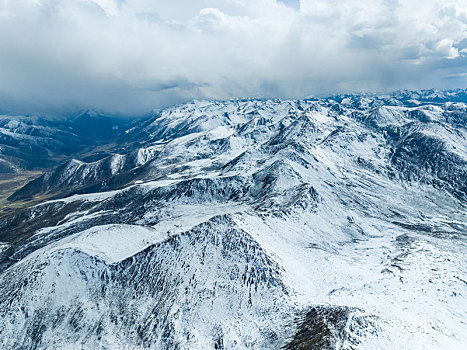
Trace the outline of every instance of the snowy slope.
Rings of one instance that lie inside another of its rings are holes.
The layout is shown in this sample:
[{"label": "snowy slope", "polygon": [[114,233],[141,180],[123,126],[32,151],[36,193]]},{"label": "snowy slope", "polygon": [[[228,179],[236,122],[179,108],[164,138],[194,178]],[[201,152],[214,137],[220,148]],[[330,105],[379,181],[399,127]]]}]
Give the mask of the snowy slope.
[{"label": "snowy slope", "polygon": [[270,349],[308,347],[312,349],[462,349],[466,343],[467,285],[466,241],[467,155],[466,128],[467,110],[460,92],[401,92],[388,96],[339,96],[321,100],[282,101],[278,100],[199,101],[172,107],[127,130],[128,150],[94,162],[71,161],[27,186],[16,195],[47,196],[49,200],[4,215],[0,221],[1,258],[0,293],[0,343],[3,348],[168,349]]}]

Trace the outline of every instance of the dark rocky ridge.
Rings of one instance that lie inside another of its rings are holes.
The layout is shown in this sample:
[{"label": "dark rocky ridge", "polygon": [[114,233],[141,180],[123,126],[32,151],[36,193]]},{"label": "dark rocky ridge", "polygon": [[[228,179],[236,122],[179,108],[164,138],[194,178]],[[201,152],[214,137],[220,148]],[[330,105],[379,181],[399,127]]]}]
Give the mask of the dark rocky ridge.
[{"label": "dark rocky ridge", "polygon": [[350,344],[349,349],[357,349],[359,344],[359,339],[351,333],[353,327],[358,327],[361,334],[366,332],[374,335],[377,334],[377,328],[375,327],[371,316],[355,316],[360,311],[346,307],[330,306],[317,306],[311,308],[306,314],[297,320],[298,328],[296,335],[282,348],[285,350],[329,350],[340,349],[344,340]]}]

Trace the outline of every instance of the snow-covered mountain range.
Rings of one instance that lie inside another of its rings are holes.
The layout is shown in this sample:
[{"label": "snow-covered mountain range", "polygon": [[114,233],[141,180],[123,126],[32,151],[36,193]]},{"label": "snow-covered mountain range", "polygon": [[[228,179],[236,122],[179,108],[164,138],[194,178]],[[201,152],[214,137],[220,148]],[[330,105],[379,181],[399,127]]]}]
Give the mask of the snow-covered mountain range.
[{"label": "snow-covered mountain range", "polygon": [[0,213],[0,348],[9,349],[352,349],[462,349],[467,343],[467,261],[466,257],[467,211],[467,91],[404,91],[386,95],[352,95],[294,101],[271,100],[197,101],[163,110],[146,119],[115,129],[100,155],[69,159],[8,196],[13,206]]}]

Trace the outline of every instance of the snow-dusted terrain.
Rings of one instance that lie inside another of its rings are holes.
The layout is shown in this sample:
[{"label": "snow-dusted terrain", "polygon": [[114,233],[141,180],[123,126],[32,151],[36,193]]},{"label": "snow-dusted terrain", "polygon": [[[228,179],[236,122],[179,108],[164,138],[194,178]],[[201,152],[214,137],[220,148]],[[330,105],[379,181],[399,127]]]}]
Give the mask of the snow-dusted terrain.
[{"label": "snow-dusted terrain", "polygon": [[171,107],[125,131],[118,152],[94,162],[72,160],[36,179],[11,196],[11,200],[44,198],[39,204],[8,212],[0,218],[0,347],[4,349],[148,349],[464,349],[467,343],[467,201],[466,93],[462,90],[455,92],[401,92],[386,96],[337,96],[329,99],[292,101],[256,100],[218,102],[202,101]]},{"label": "snow-dusted terrain", "polygon": [[91,111],[84,111],[70,116],[66,119],[57,119],[34,116],[22,116],[0,115],[0,174],[8,173],[12,174],[30,170],[41,170],[51,166],[55,166],[74,155],[82,155],[86,151],[110,141],[118,134],[119,128],[127,127],[128,121],[107,117]]}]

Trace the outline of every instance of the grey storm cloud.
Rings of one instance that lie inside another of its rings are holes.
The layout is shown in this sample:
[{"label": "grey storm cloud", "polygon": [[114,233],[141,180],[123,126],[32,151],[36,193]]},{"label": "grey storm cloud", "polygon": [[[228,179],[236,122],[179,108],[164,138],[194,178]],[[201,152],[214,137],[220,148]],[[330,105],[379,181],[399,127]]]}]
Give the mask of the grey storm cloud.
[{"label": "grey storm cloud", "polygon": [[61,113],[82,108],[92,108],[111,113],[134,114],[193,99],[224,99],[246,97],[302,98],[307,96],[360,91],[385,91],[403,88],[444,88],[465,87],[467,80],[467,2],[463,0],[374,0],[198,0],[0,0],[0,111],[20,113]]}]

